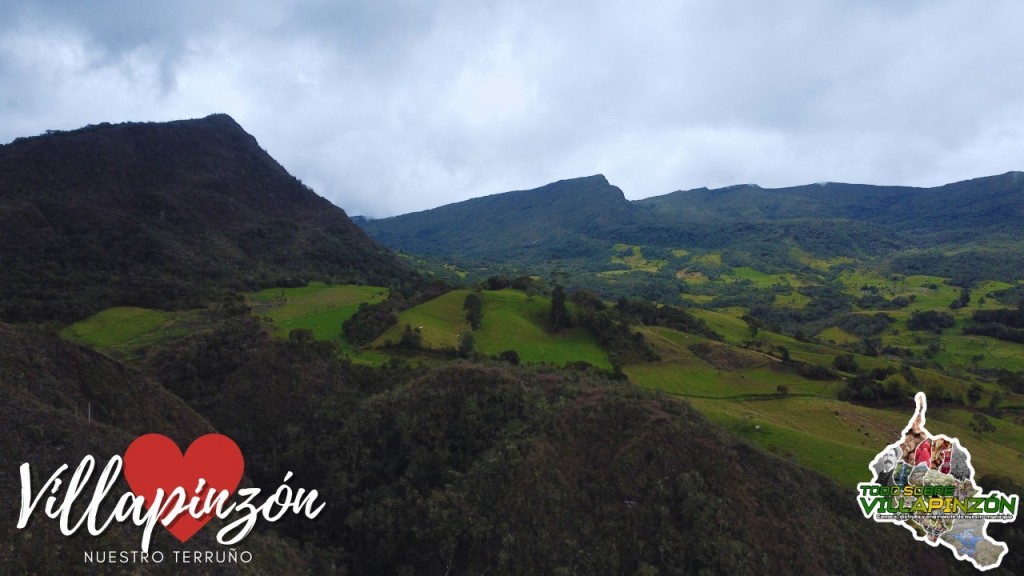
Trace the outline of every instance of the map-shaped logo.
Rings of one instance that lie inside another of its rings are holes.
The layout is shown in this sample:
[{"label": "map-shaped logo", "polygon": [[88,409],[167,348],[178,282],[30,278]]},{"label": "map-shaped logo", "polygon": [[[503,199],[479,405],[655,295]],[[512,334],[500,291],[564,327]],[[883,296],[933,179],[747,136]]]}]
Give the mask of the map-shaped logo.
[{"label": "map-shaped logo", "polygon": [[1008,550],[1007,545],[988,536],[986,532],[989,522],[1012,522],[1016,519],[1019,497],[996,491],[985,493],[976,483],[970,454],[958,439],[942,435],[932,436],[925,427],[927,406],[926,394],[919,392],[915,397],[917,408],[898,441],[879,453],[869,467],[873,474],[872,482],[858,484],[858,503],[865,518],[904,526],[919,540],[936,547],[940,545],[950,548],[957,559],[970,561],[976,568],[983,571],[997,567]]}]

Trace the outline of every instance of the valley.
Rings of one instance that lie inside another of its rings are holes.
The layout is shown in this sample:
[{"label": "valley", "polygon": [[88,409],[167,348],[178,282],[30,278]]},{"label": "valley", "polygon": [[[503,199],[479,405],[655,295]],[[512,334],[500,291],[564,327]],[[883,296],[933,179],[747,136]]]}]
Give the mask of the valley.
[{"label": "valley", "polygon": [[[1024,241],[1016,222],[1024,190],[1016,172],[927,190],[828,184],[771,191],[748,185],[630,201],[600,174],[379,221],[353,220],[286,172],[231,117],[218,116],[160,124],[100,125],[17,140],[0,148],[0,377],[3,457],[25,460],[44,453],[47,465],[93,453],[118,454],[140,433],[162,432],[183,445],[206,430],[229,435],[246,455],[245,484],[271,486],[293,471],[330,503],[321,520],[268,527],[257,539],[269,552],[246,573],[434,573],[440,562],[457,573],[738,573],[788,572],[860,574],[930,565],[932,574],[960,574],[961,567],[900,531],[887,536],[887,558],[846,543],[876,536],[852,503],[851,488],[868,478],[868,462],[902,430],[916,390],[929,394],[929,426],[969,444],[982,480],[1011,490],[1024,484],[1024,285],[1017,265]],[[72,572],[84,546],[42,526],[2,530],[13,558],[30,558],[41,545],[52,552],[12,571]],[[16,491],[15,465],[5,460],[0,488]],[[942,213],[965,194],[972,198],[958,219]],[[1021,561],[1017,538],[1004,565],[1009,574]],[[131,539],[119,531],[108,540],[122,547]],[[157,546],[181,548],[162,533]],[[207,534],[196,547],[216,547]]]}]

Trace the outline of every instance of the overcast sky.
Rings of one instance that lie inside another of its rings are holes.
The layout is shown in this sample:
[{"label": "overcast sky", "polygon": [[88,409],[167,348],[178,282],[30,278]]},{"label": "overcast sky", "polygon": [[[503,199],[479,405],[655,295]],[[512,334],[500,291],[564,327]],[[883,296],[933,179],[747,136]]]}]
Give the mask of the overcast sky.
[{"label": "overcast sky", "polygon": [[773,187],[828,181],[927,186],[1024,168],[1024,3],[1018,1],[906,0],[681,0],[676,2],[550,1],[271,1],[5,0],[0,3],[0,141],[99,122],[159,121],[229,113],[293,174],[353,215],[388,216],[509,190],[534,188],[554,180],[603,173],[632,199],[697,187],[752,183]]}]

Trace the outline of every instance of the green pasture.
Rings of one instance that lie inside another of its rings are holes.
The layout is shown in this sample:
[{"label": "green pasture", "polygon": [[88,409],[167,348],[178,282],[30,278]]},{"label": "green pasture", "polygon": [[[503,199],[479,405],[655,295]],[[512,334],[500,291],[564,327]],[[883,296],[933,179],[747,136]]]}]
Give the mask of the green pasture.
[{"label": "green pasture", "polygon": [[[549,328],[550,299],[538,296],[529,297],[523,291],[507,289],[499,291],[484,291],[479,293],[483,302],[483,317],[480,328],[473,332],[477,351],[490,357],[507,350],[516,350],[522,362],[564,364],[583,361],[607,370],[612,369],[607,354],[585,328],[576,327],[553,334]],[[389,341],[397,344],[407,324],[420,331],[424,346],[436,349],[457,347],[460,333],[471,331],[462,306],[470,290],[456,290],[400,313],[398,325],[392,327],[372,344],[375,348]]]},{"label": "green pasture", "polygon": [[[688,269],[677,270],[675,275],[677,279],[683,280],[689,284],[700,285],[705,284],[709,282],[709,278],[701,272],[697,271],[692,271]],[[707,296],[708,300],[707,301],[713,300],[714,296]],[[696,298],[700,296],[692,296]]]},{"label": "green pasture", "polygon": [[794,290],[787,294],[777,294],[773,302],[775,306],[783,308],[790,308],[803,309],[811,302],[811,298]]},{"label": "green pasture", "polygon": [[722,262],[721,253],[717,252],[710,252],[702,255],[692,257],[692,261],[703,264],[718,267],[722,266]]},{"label": "green pasture", "polygon": [[695,316],[703,320],[715,331],[724,336],[727,342],[734,343],[739,343],[750,339],[747,323],[736,316],[719,311],[699,309],[691,309],[690,312]]},{"label": "green pasture", "polygon": [[824,330],[817,335],[817,338],[826,342],[834,342],[835,344],[842,345],[853,344],[859,342],[860,338],[857,336],[849,333],[838,327],[832,326]]},{"label": "green pasture", "polygon": [[907,420],[898,414],[864,408],[827,398],[801,397],[789,397],[776,399],[748,401],[692,399],[691,404],[710,418],[755,445],[832,477],[841,484],[853,488],[858,482],[870,480],[869,464],[887,444],[895,442]]},{"label": "green pasture", "polygon": [[269,330],[283,338],[293,329],[307,329],[312,331],[315,338],[319,340],[342,342],[342,324],[357,311],[361,303],[375,303],[387,298],[387,288],[352,285],[328,285],[318,282],[312,282],[306,287],[265,289],[250,296],[253,312],[269,322]]},{"label": "green pasture", "polygon": [[[691,403],[711,419],[727,427],[738,435],[767,450],[790,457],[807,467],[820,471],[848,486],[870,479],[868,465],[884,447],[898,440],[914,410],[913,401],[908,399],[905,411],[871,408],[824,398],[791,396],[787,398],[739,401],[692,398]],[[998,431],[981,435],[969,429],[970,412],[960,408],[930,407],[926,427],[933,436],[941,434],[957,438],[971,453],[976,471],[981,475],[989,474],[1009,476],[1019,483],[1024,479],[1024,468],[1021,464],[1021,451],[1024,446],[1024,428],[1004,420],[992,419]]]},{"label": "green pasture", "polygon": [[173,314],[163,311],[134,307],[114,307],[100,312],[90,317],[73,324],[61,331],[61,335],[70,340],[87,345],[102,351],[116,351],[124,353],[159,341],[169,335],[170,328],[173,322]]},{"label": "green pasture", "polygon": [[661,357],[661,361],[628,365],[623,369],[633,383],[645,388],[660,390],[682,396],[713,398],[730,398],[776,394],[778,386],[785,385],[788,389],[789,394],[834,394],[835,383],[809,380],[799,376],[791,367],[784,366],[778,359],[759,352],[737,349],[733,352],[743,360],[736,367],[716,366],[694,355],[689,349],[689,345],[699,342],[709,342],[703,338],[660,327],[640,328],[648,343],[656,349]]},{"label": "green pasture", "polygon": [[813,269],[820,271],[826,271],[833,267],[838,265],[852,263],[854,259],[847,257],[838,257],[829,259],[816,257],[811,254],[796,247],[792,247],[789,252],[790,256],[800,263],[804,264]]},{"label": "green pasture", "polygon": [[372,343],[371,347],[380,347],[387,342],[398,343],[407,325],[414,329],[418,329],[421,335],[423,346],[431,348],[455,348],[458,343],[459,333],[471,331],[463,307],[466,296],[471,290],[455,290],[442,295],[434,299],[401,312],[398,323],[390,328]]},{"label": "green pasture", "polygon": [[723,274],[722,278],[727,281],[737,281],[746,280],[751,282],[755,288],[767,288],[779,284],[788,284],[797,287],[803,284],[796,275],[792,273],[780,274],[767,274],[750,267],[737,267],[727,274]]},{"label": "green pasture", "polygon": [[[613,247],[613,255],[610,260],[611,263],[618,264],[623,264],[629,266],[629,271],[638,270],[648,272],[657,272],[668,263],[666,260],[649,260],[644,257],[642,251],[642,247],[622,244],[615,244]],[[623,271],[610,271],[602,274],[609,274],[612,272],[625,272]]]}]

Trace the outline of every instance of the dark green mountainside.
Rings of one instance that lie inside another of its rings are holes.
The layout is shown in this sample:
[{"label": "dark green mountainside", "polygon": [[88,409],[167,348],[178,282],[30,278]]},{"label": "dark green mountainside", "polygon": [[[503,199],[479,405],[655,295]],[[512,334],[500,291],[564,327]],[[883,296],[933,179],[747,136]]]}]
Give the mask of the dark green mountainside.
[{"label": "dark green mountainside", "polygon": [[110,306],[191,307],[217,299],[224,293],[313,279],[393,285],[408,281],[413,275],[391,253],[368,238],[341,210],[310,190],[279,165],[231,118],[222,114],[201,119],[163,123],[106,124],[22,139],[0,147],[0,321],[74,321]]},{"label": "dark green mountainside", "polygon": [[1024,215],[1024,178],[1020,172],[1011,173],[928,188],[895,187],[829,183],[769,190],[751,184],[712,190],[701,188],[630,202],[601,176],[562,181],[529,191],[498,194],[412,214],[360,223],[371,235],[392,248],[415,255],[458,260],[467,265],[500,262],[535,268],[552,257],[574,261],[583,270],[600,271],[615,244],[643,246],[646,255],[650,249],[719,251],[732,266],[758,265],[767,271],[801,268],[802,264],[790,252],[795,248],[821,258],[845,257],[893,260],[914,272],[959,277],[964,263],[937,248],[967,254],[967,260],[985,262],[991,277],[1016,278],[1015,256],[1024,256],[1024,230],[1019,224]]},{"label": "dark green mountainside", "polygon": [[586,257],[602,252],[605,248],[607,231],[637,224],[640,216],[619,188],[610,185],[603,175],[558,181],[533,190],[511,192],[475,199],[385,220],[361,221],[365,228],[381,242],[395,249],[419,254],[500,262],[521,260],[528,261],[556,257],[563,258]]},{"label": "dark green mountainside", "polygon": [[[135,438],[146,433],[162,433],[184,447],[200,436],[215,431],[208,421],[157,382],[100,354],[41,332],[0,323],[0,452],[0,493],[0,534],[4,543],[0,561],[0,574],[123,573],[108,571],[96,572],[97,567],[83,564],[83,552],[101,549],[138,550],[142,531],[129,523],[112,525],[100,538],[89,536],[83,526],[72,538],[61,534],[57,522],[46,517],[41,501],[25,529],[17,529],[22,490],[20,466],[29,463],[34,494],[61,465],[69,465],[56,496],[61,501],[72,474],[87,455],[94,456],[96,469],[85,486],[72,517],[77,519],[95,487],[96,478],[112,456],[122,455]],[[246,545],[263,550],[251,566],[226,566],[204,570],[204,574],[250,574],[310,569],[298,550],[265,533],[253,535]],[[161,529],[154,530],[152,546],[170,555],[171,550],[218,550],[213,525],[183,544]],[[178,574],[181,568],[172,564],[132,566],[131,574]],[[130,490],[122,477],[111,488],[111,501]],[[108,503],[99,514],[109,514],[113,505]],[[252,486],[248,477],[242,485]]]},{"label": "dark green mountainside", "polygon": [[1024,172],[1011,172],[1003,175],[979,178],[932,188],[826,183],[768,190],[751,184],[712,190],[705,188],[683,191],[637,201],[637,205],[659,220],[683,222],[720,221],[774,221],[813,218],[820,219],[847,219],[884,226],[898,233],[929,234],[953,240],[961,240],[981,232],[989,234],[1002,232],[1020,237],[1021,230],[1018,224],[1024,216]]}]

